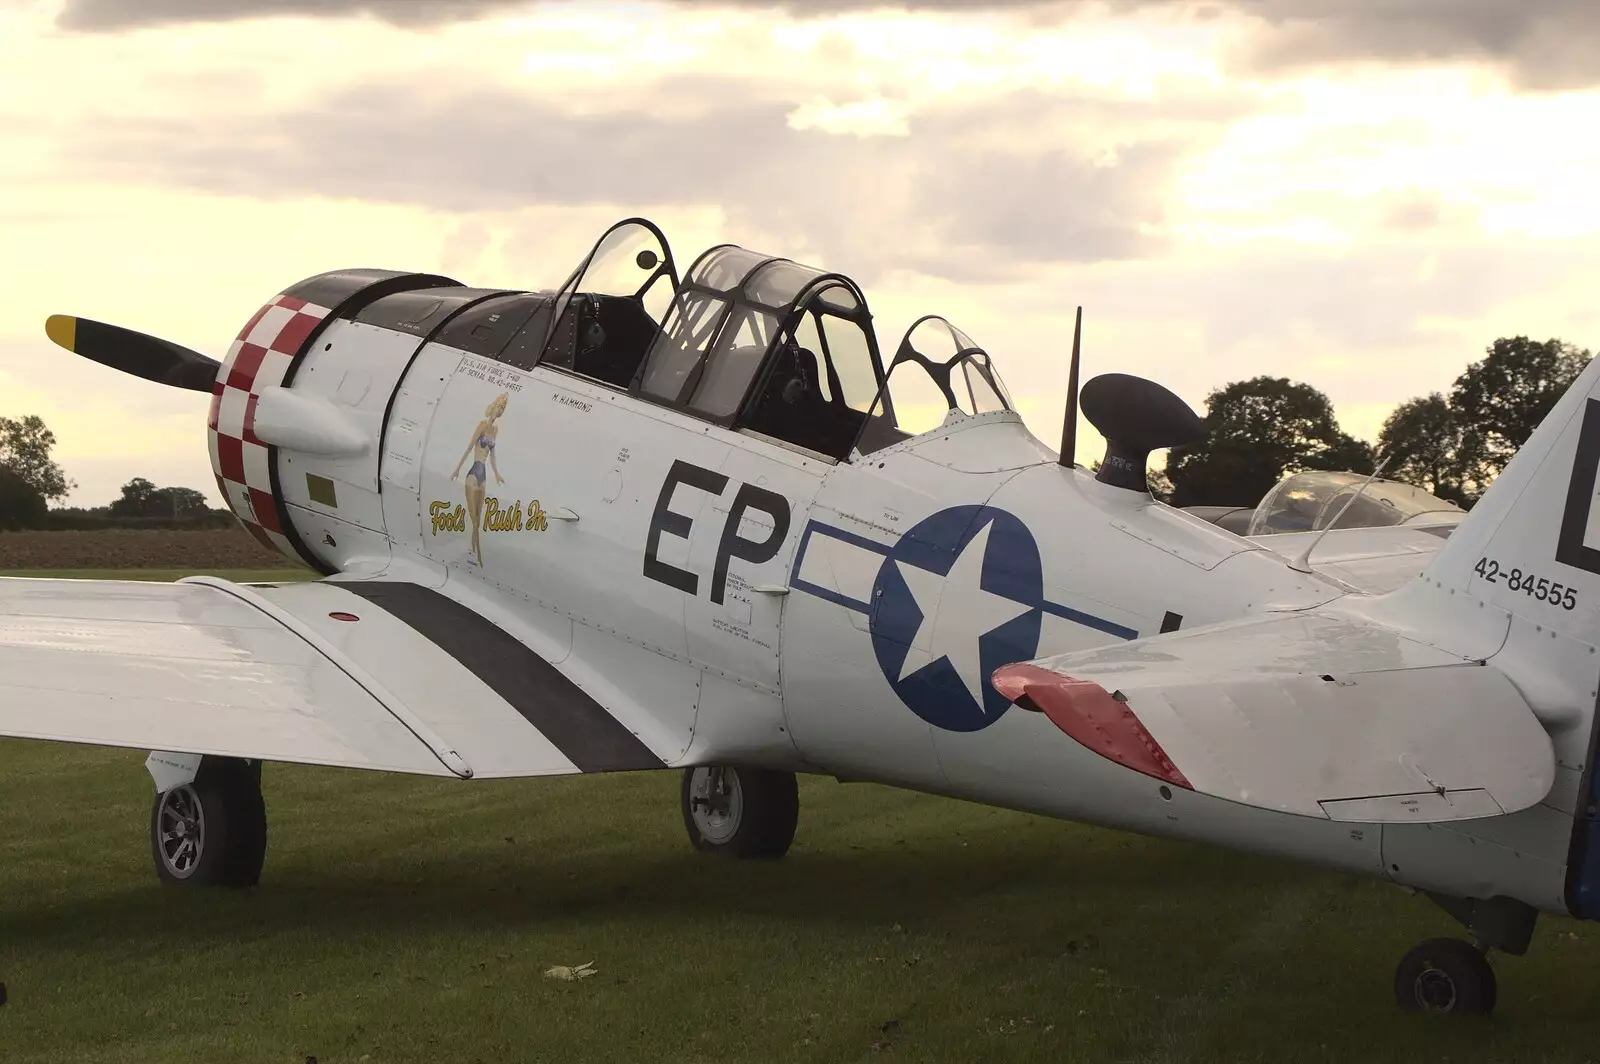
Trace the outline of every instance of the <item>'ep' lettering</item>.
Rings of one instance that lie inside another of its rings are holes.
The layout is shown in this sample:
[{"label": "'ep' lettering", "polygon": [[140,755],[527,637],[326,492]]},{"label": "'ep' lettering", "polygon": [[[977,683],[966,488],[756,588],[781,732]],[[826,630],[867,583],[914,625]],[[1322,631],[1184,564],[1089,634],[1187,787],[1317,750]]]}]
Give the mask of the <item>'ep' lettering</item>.
[{"label": "'ep' lettering", "polygon": [[[723,603],[729,564],[734,557],[757,565],[775,557],[787,536],[791,520],[790,504],[784,496],[753,484],[741,483],[725,520],[715,560],[709,596],[712,603]],[[698,593],[698,575],[658,559],[659,544],[663,534],[689,540],[694,519],[670,509],[675,492],[681,484],[720,497],[729,482],[726,475],[675,459],[664,480],[652,515],[643,560],[643,575],[693,596]],[[763,540],[753,540],[740,535],[740,526],[747,511],[762,512],[772,519],[772,526]]]}]

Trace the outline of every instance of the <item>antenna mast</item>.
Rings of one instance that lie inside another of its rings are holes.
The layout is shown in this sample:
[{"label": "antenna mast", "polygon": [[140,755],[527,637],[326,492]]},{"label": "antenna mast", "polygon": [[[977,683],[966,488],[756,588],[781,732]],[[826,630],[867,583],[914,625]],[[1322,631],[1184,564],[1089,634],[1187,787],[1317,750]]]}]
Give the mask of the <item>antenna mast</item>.
[{"label": "antenna mast", "polygon": [[1312,552],[1324,536],[1335,527],[1345,511],[1362,495],[1383,470],[1391,459],[1391,454],[1378,463],[1372,473],[1357,492],[1350,496],[1334,517],[1307,546],[1300,556],[1291,562],[1289,567],[1296,571],[1310,574],[1313,571],[1308,564]]},{"label": "antenna mast", "polygon": [[1083,309],[1080,304],[1077,309],[1071,358],[1069,372],[1068,393],[1063,429],[1062,441],[1058,460],[1059,464],[1070,469],[1075,467],[1075,442],[1077,423],[1082,315]]}]

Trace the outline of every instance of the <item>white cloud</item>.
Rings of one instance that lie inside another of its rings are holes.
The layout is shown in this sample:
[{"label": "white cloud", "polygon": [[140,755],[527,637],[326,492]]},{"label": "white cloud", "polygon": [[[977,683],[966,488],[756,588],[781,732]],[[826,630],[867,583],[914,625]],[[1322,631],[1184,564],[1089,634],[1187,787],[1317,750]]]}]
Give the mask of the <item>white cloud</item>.
[{"label": "white cloud", "polygon": [[867,99],[855,100],[837,104],[825,97],[812,100],[796,108],[786,116],[789,128],[797,130],[817,129],[831,134],[862,136],[907,136],[911,132],[907,120],[909,109],[905,103],[876,96]]},{"label": "white cloud", "polygon": [[[851,273],[866,285],[886,352],[915,316],[943,312],[990,349],[1038,435],[1057,439],[1073,306],[1086,305],[1085,372],[1124,370],[1160,379],[1198,406],[1214,385],[1264,372],[1305,380],[1332,395],[1347,428],[1369,437],[1394,402],[1446,386],[1498,334],[1554,335],[1597,347],[1599,259],[1581,238],[1600,231],[1600,147],[1580,132],[1600,126],[1600,93],[1516,94],[1485,67],[1453,62],[1318,72],[1330,48],[1266,57],[1289,74],[1240,73],[1239,49],[1262,46],[1260,19],[1233,14],[1201,22],[1154,3],[964,10],[858,11],[840,3],[793,18],[748,5],[480,5],[481,20],[395,26],[372,18],[312,20],[297,0],[270,4],[282,18],[197,24],[190,0],[135,6],[72,0],[68,25],[100,24],[99,34],[51,29],[59,3],[0,9],[0,218],[10,247],[0,262],[0,414],[45,413],[86,502],[106,501],[126,478],[164,469],[209,493],[201,404],[57,352],[41,335],[44,314],[69,311],[137,327],[216,354],[258,303],[298,278],[340,266],[371,265],[449,273],[470,284],[538,287],[560,279],[610,221],[639,212],[661,221],[683,262],[726,239]],[[1517,56],[1515,25],[1499,36],[1463,15],[1479,57]],[[164,24],[132,33],[111,29],[130,13]],[[1281,16],[1306,14],[1318,0],[1282,0]],[[1364,27],[1390,16],[1357,0]]]}]

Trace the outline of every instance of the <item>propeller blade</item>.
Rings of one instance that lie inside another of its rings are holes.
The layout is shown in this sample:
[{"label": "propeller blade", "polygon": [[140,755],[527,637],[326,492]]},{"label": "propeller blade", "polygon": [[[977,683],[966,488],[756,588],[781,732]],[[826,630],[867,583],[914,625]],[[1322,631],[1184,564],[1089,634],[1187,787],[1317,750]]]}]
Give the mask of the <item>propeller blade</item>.
[{"label": "propeller blade", "polygon": [[211,393],[221,365],[217,360],[172,342],[117,326],[65,315],[52,315],[46,321],[45,330],[48,338],[62,348],[107,366],[154,382],[196,391]]}]

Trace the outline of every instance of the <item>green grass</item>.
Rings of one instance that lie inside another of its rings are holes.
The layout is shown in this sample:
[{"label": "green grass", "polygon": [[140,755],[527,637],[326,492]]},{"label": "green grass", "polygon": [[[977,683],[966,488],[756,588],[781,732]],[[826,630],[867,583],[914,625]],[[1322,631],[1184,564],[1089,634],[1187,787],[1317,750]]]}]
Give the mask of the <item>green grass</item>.
[{"label": "green grass", "polygon": [[172,569],[54,569],[50,570],[0,569],[0,578],[13,577],[35,578],[135,580],[168,582],[192,575],[210,575],[238,582],[284,582],[315,579],[319,575],[308,569],[218,569],[212,570]]},{"label": "green grass", "polygon": [[[667,1061],[1114,1060],[1374,1060],[1589,1060],[1599,1032],[1592,928],[1546,920],[1530,957],[1499,959],[1503,1008],[1490,1022],[1438,1022],[1396,1013],[1386,986],[1394,961],[1415,940],[1454,929],[1430,904],[1372,883],[1186,845],[1107,832],[874,786],[803,780],[801,833],[784,862],[738,863],[694,854],[683,835],[672,774],[465,783],[273,765],[266,775],[272,843],[262,885],[247,893],[166,890],[156,885],[144,829],[151,789],[136,753],[14,742],[1,744],[0,806],[12,813],[0,854],[0,970],[12,997],[0,1015],[7,1064],[66,1061],[444,1061]],[[599,975],[573,984],[544,978],[545,968],[593,961]]]},{"label": "green grass", "polygon": [[[281,765],[266,768],[271,845],[261,886],[248,892],[165,890],[155,882],[146,833],[151,787],[139,752],[1,741],[0,972],[11,999],[0,1011],[0,1059],[9,1064],[56,1062],[399,1062],[1130,1061],[1582,1061],[1600,1058],[1600,933],[1588,923],[1543,919],[1528,957],[1496,957],[1502,1006],[1490,1020],[1440,1021],[1397,1013],[1388,988],[1395,961],[1417,940],[1459,929],[1430,903],[1374,882],[1186,844],[1116,833],[875,786],[803,778],[801,828],[788,858],[774,863],[723,861],[694,853],[683,834],[673,773],[463,782]],[[543,977],[545,968],[592,961],[598,975],[571,984]]]}]

